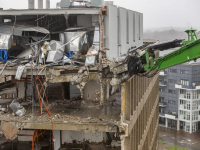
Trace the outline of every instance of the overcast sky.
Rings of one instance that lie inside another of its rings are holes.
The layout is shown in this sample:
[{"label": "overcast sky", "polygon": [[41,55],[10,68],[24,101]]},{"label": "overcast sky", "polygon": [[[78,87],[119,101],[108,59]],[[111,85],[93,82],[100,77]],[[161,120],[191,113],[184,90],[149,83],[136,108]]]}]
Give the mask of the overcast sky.
[{"label": "overcast sky", "polygon": [[[129,9],[143,13],[144,17],[144,29],[157,28],[169,27],[172,28],[191,28],[191,27],[200,29],[200,0],[114,0],[115,5]],[[28,0],[0,0],[0,7],[6,9],[12,8],[15,9],[24,9],[28,8]],[[51,8],[55,8],[56,7],[56,3],[60,1],[61,0],[51,0]],[[37,5],[37,0],[36,1],[36,7]]]}]

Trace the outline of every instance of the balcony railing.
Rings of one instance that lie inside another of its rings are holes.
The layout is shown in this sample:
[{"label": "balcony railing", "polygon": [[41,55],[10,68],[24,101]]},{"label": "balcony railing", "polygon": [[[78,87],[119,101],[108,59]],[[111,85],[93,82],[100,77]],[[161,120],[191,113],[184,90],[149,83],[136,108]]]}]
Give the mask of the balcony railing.
[{"label": "balcony railing", "polygon": [[158,74],[161,76],[166,76],[167,74],[163,71],[162,71]]},{"label": "balcony railing", "polygon": [[165,102],[159,102],[159,106],[162,107],[166,107],[167,105],[167,103]]},{"label": "balcony railing", "polygon": [[159,86],[167,86],[167,82],[165,81],[159,81]]}]

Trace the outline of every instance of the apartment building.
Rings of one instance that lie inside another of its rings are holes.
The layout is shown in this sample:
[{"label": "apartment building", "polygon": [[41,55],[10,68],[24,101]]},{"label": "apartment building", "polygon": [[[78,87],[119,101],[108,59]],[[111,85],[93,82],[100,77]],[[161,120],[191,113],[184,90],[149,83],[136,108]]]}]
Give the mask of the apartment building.
[{"label": "apartment building", "polygon": [[[159,123],[165,126],[166,127],[175,129],[179,130],[183,130],[190,133],[197,131],[200,127],[200,92],[199,88],[200,80],[200,64],[197,62],[193,62],[191,63],[187,63],[171,67],[160,72],[159,77]],[[168,52],[162,53],[161,51],[161,55],[163,55]]]}]

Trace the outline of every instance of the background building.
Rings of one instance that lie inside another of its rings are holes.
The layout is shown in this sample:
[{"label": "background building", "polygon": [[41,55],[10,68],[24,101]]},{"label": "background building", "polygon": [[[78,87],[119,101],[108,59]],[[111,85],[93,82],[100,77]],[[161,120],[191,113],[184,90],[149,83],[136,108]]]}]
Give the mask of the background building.
[{"label": "background building", "polygon": [[[200,127],[199,122],[200,124],[200,90],[196,89],[200,83],[200,66],[199,62],[193,62],[191,63],[187,63],[171,67],[160,72],[159,79],[159,117],[160,115],[159,123],[165,125],[163,126],[171,128],[175,128],[178,130],[182,129],[183,130],[190,133],[197,131]],[[160,52],[161,56],[165,54],[170,52],[171,50],[170,51]]]}]

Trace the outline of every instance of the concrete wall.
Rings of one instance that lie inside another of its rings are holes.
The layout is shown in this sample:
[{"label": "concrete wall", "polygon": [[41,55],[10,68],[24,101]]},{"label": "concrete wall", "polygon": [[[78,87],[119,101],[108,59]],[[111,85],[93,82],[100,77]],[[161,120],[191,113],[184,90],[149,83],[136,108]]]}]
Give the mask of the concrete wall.
[{"label": "concrete wall", "polygon": [[100,92],[100,84],[98,82],[91,81],[87,82],[87,83],[84,88],[84,92],[83,99],[86,100],[93,100],[98,99],[99,100],[100,99],[100,95],[96,94],[96,93]]},{"label": "concrete wall", "polygon": [[147,150],[145,149],[153,150],[157,150],[158,148],[158,121],[159,117],[158,112],[158,104],[159,98],[158,87],[159,89],[158,80],[158,75],[157,75],[153,77],[155,78],[150,78],[144,77],[134,76],[122,85],[122,95],[121,118],[121,122],[125,123],[128,127],[127,132],[125,135],[121,135],[122,142],[121,147],[122,150]]},{"label": "concrete wall", "polygon": [[87,141],[91,143],[92,142],[99,143],[104,141],[104,133],[102,132],[98,132],[94,133],[90,132],[91,133],[87,134],[83,131],[62,131],[62,144],[67,143],[73,143],[73,141],[76,141],[77,143],[81,142],[80,143]]}]

